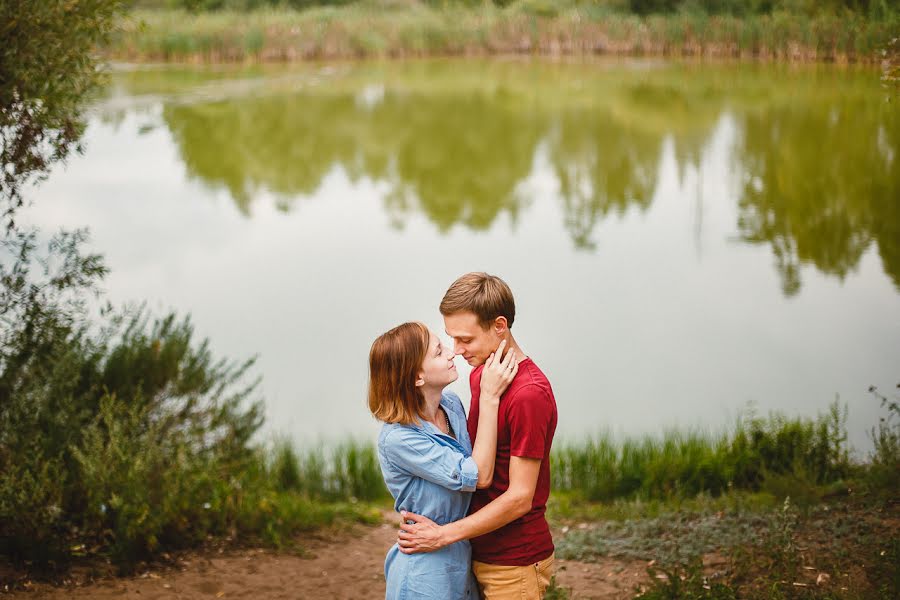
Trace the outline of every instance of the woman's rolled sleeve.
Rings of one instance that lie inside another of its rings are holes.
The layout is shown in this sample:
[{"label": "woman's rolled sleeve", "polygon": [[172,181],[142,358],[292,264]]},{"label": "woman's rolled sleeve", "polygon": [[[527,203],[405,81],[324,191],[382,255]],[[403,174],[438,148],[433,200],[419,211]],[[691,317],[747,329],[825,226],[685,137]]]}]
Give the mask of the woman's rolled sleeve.
[{"label": "woman's rolled sleeve", "polygon": [[475,491],[478,477],[478,469],[474,459],[449,446],[443,446],[423,433],[402,429],[397,429],[389,434],[382,442],[382,451],[386,458],[397,468],[451,490],[460,491]]}]

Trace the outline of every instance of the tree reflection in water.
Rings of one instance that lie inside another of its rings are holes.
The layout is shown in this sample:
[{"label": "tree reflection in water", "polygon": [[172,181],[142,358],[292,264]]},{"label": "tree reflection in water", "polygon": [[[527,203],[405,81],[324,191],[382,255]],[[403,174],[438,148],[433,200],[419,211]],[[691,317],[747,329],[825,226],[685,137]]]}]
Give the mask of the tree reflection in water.
[{"label": "tree reflection in water", "polygon": [[339,165],[353,181],[365,178],[389,182],[383,205],[398,228],[412,215],[425,215],[442,233],[457,225],[476,230],[487,230],[504,211],[514,222],[532,199],[515,191],[531,172],[538,147],[545,144],[562,202],[563,224],[576,248],[591,251],[595,246],[594,231],[608,215],[648,209],[656,195],[664,142],[672,141],[678,172],[699,168],[722,116],[728,114],[738,131],[731,153],[734,172],[740,179],[737,229],[743,242],[770,245],[786,296],[801,290],[800,265],[811,264],[822,272],[842,279],[854,269],[872,242],[876,244],[886,272],[900,290],[900,116],[892,103],[886,103],[875,71],[733,67],[669,67],[647,70],[595,68],[583,65],[448,63],[379,67],[387,70],[350,74],[328,85],[211,101],[167,102],[162,113],[190,175],[214,187],[225,187],[243,214],[249,215],[255,194],[262,189],[279,197],[286,211],[300,198],[313,194],[329,172]]}]

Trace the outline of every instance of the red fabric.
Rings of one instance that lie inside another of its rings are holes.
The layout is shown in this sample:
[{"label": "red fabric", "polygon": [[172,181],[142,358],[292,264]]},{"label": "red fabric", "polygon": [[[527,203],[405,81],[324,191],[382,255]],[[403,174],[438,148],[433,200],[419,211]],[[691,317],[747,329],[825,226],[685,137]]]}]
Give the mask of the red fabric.
[{"label": "red fabric", "polygon": [[[538,562],[550,556],[554,548],[545,514],[550,487],[550,450],[557,423],[557,411],[555,399],[549,382],[534,362],[527,358],[520,362],[516,377],[501,397],[498,415],[498,442],[493,482],[490,487],[475,491],[469,510],[470,514],[481,509],[508,489],[510,456],[542,459],[531,510],[527,514],[494,531],[471,540],[473,560],[486,563],[509,566],[524,566]],[[479,414],[480,382],[483,366],[474,369],[470,377],[472,399],[468,419],[468,430],[473,443],[476,437]]]}]

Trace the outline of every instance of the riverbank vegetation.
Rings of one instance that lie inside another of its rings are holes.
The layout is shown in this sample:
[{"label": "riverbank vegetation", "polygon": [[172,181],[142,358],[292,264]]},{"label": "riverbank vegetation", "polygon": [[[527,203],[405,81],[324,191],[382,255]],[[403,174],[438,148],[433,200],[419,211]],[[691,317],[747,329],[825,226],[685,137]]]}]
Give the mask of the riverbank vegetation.
[{"label": "riverbank vegetation", "polygon": [[391,0],[342,1],[206,0],[139,0],[104,50],[111,59],[133,61],[243,62],[374,57],[410,57],[456,55],[612,55],[733,57],[791,61],[827,61],[880,63],[884,51],[900,30],[900,11],[888,0],[833,0],[825,3],[800,0],[518,0],[514,2],[490,2]]}]

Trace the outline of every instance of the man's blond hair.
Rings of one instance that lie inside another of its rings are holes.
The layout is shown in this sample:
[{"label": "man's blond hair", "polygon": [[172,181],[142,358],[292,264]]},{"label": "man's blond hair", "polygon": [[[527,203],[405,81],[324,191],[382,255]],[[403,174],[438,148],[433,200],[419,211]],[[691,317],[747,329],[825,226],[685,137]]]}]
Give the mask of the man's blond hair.
[{"label": "man's blond hair", "polygon": [[470,312],[476,315],[479,323],[483,329],[489,328],[496,318],[501,316],[506,318],[507,326],[511,328],[515,317],[515,305],[512,293],[508,285],[501,278],[482,272],[472,272],[459,277],[449,288],[441,301],[440,308],[442,315],[447,316],[463,312]]}]

